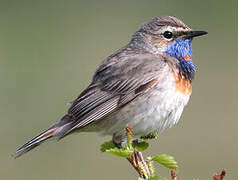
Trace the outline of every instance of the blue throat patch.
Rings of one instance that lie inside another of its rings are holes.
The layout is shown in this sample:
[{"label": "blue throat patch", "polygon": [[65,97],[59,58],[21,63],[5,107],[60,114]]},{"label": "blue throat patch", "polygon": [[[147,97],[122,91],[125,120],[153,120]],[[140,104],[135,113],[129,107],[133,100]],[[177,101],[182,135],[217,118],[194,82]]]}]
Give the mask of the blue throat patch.
[{"label": "blue throat patch", "polygon": [[191,82],[193,80],[195,73],[195,65],[193,64],[192,57],[192,41],[191,39],[187,39],[181,38],[168,45],[166,49],[166,53],[173,57],[174,57],[179,60],[178,67],[181,74],[183,76]]}]

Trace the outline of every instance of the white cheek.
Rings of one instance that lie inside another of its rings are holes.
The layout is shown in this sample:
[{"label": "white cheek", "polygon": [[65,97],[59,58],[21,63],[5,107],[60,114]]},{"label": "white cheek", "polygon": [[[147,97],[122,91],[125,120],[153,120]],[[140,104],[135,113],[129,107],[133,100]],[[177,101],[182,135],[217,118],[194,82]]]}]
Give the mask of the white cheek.
[{"label": "white cheek", "polygon": [[172,40],[168,40],[170,41],[171,41],[171,42],[163,41],[162,41],[159,43],[155,45],[156,51],[157,53],[155,54],[162,54],[166,52],[168,45],[172,43],[172,42]]},{"label": "white cheek", "polygon": [[165,52],[166,51],[166,47],[164,47],[158,46],[156,49],[156,54],[161,54]]}]

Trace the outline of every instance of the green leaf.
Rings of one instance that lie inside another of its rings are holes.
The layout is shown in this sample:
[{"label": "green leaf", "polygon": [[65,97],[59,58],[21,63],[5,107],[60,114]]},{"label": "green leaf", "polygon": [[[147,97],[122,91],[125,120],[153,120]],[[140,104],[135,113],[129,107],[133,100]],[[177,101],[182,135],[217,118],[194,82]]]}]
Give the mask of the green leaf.
[{"label": "green leaf", "polygon": [[108,149],[105,151],[111,154],[116,156],[129,158],[133,152],[133,150],[123,148],[119,149],[116,148],[112,149]]},{"label": "green leaf", "polygon": [[106,152],[107,150],[115,148],[115,146],[113,142],[111,141],[107,141],[109,142],[104,142],[101,146],[100,150],[102,151],[100,152]]},{"label": "green leaf", "polygon": [[139,176],[138,180],[146,180],[144,179],[140,177]]},{"label": "green leaf", "polygon": [[149,143],[148,143],[144,141],[140,142],[135,142],[134,141],[133,146],[136,150],[141,152],[145,150],[149,147]]},{"label": "green leaf", "polygon": [[159,163],[169,169],[177,169],[178,167],[177,162],[173,159],[175,158],[166,154],[160,154],[162,155],[158,155],[152,158],[152,160],[158,163]]},{"label": "green leaf", "polygon": [[144,136],[141,136],[140,138],[145,140],[150,139],[157,139],[158,138],[158,134],[154,132],[152,132]]}]

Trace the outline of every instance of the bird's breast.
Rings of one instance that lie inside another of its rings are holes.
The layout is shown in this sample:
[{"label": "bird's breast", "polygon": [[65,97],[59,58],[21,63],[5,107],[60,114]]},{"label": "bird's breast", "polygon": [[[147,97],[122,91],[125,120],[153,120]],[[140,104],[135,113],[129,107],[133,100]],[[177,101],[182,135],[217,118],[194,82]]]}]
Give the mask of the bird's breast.
[{"label": "bird's breast", "polygon": [[181,73],[174,73],[175,83],[175,90],[185,95],[190,95],[192,92],[192,87],[191,83],[188,79],[181,75]]},{"label": "bird's breast", "polygon": [[187,103],[189,99],[191,92],[191,84],[179,75],[175,76],[173,72],[169,72],[164,78],[158,80],[157,84],[155,86],[139,96],[132,101],[121,108],[116,112],[112,114],[103,120],[98,126],[102,127],[99,131],[101,135],[112,134],[119,136],[124,136],[124,129],[127,124],[132,126],[135,137],[139,137],[147,134],[151,132],[160,132],[164,129],[173,125],[177,123],[182,113],[184,107]]}]

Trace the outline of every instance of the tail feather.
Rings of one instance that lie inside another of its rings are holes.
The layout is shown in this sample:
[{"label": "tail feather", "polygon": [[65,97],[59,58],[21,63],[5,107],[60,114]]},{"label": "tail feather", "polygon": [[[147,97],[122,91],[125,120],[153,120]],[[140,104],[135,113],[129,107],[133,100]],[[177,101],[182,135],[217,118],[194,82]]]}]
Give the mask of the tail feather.
[{"label": "tail feather", "polygon": [[47,140],[51,138],[57,133],[58,127],[54,127],[54,126],[50,128],[39,135],[35,137],[31,140],[22,146],[18,149],[17,150],[16,152],[11,155],[16,158],[19,157],[25,153],[31,150]]},{"label": "tail feather", "polygon": [[59,139],[62,134],[64,134],[67,129],[72,126],[71,116],[67,115],[65,115],[57,122],[47,130],[35,137],[31,140],[19,148],[16,152],[11,155],[16,158],[22,156],[22,155],[36,147],[42,143],[54,137],[58,138]]}]

